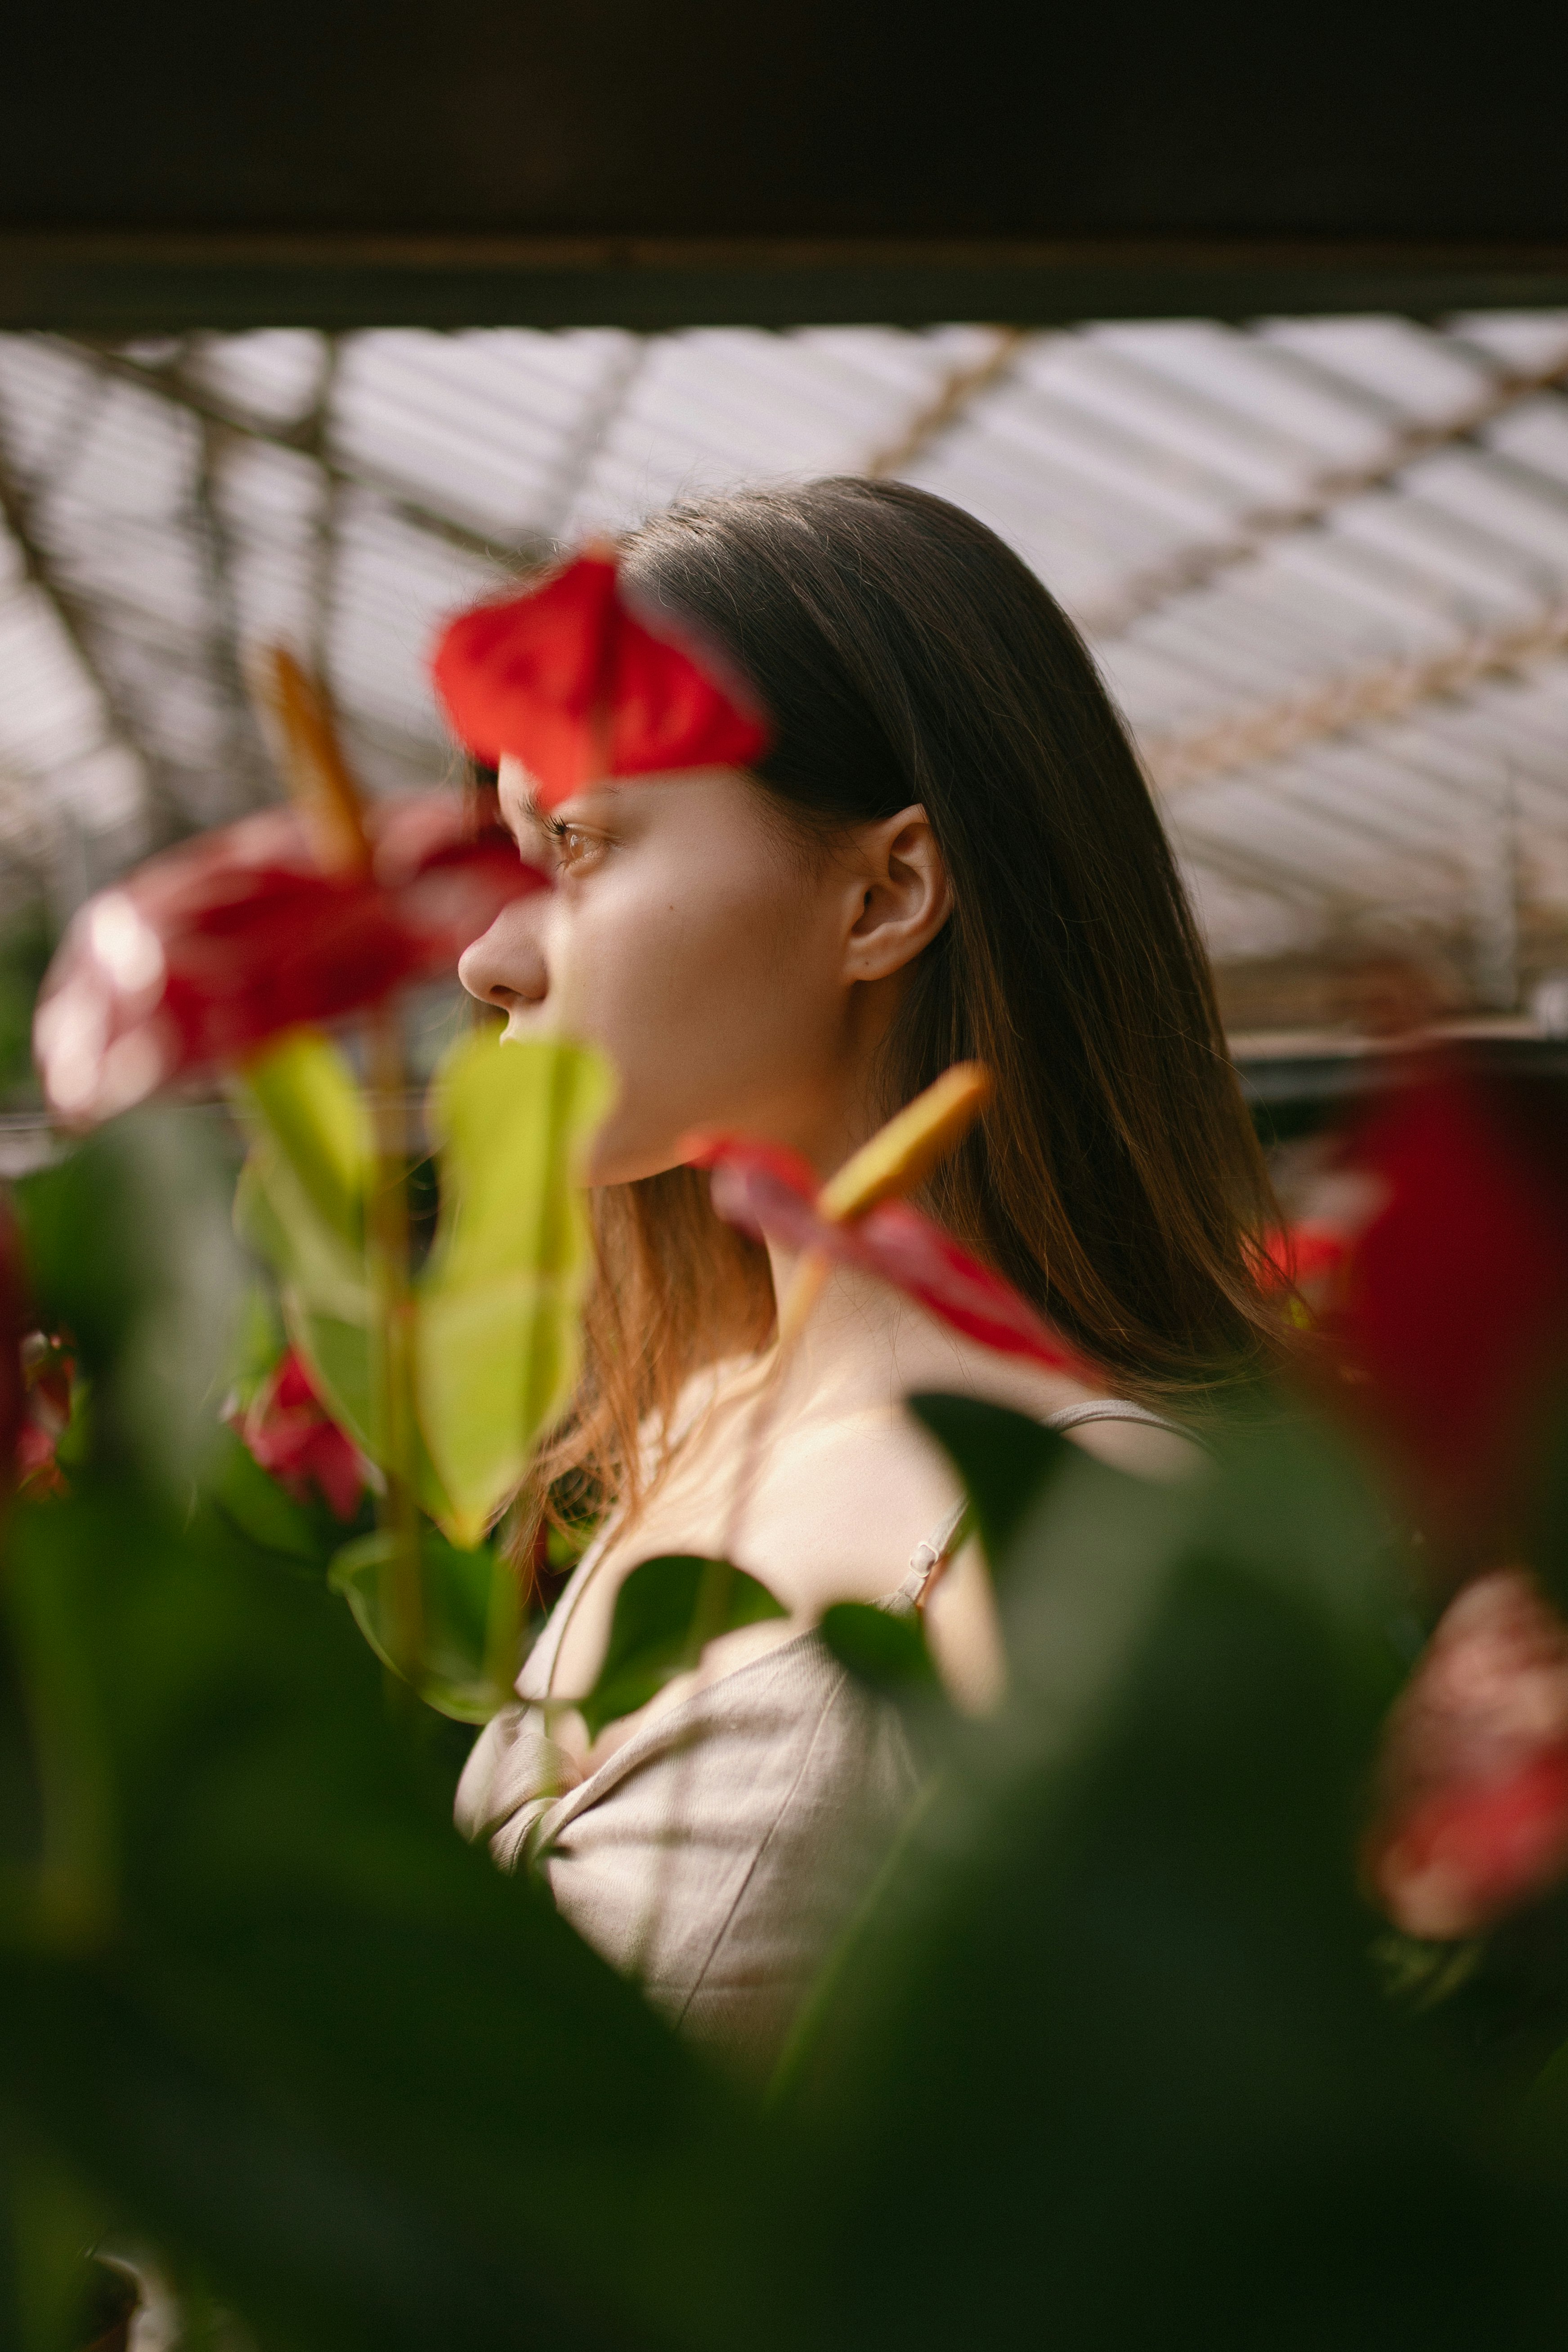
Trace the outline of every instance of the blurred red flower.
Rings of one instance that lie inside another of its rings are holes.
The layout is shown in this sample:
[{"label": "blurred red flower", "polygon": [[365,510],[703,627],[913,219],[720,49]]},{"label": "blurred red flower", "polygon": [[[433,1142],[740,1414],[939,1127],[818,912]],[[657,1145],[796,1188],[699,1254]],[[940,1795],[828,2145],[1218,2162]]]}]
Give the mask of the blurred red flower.
[{"label": "blurred red flower", "polygon": [[66,1339],[28,1328],[31,1313],[20,1233],[8,1200],[0,1194],[0,1484],[29,1498],[64,1491],[65,1483],[56,1462],[56,1448],[69,1423],[75,1365]]},{"label": "blurred red flower", "polygon": [[1310,1286],[1313,1290],[1339,1271],[1350,1245],[1344,1234],[1316,1221],[1304,1220],[1268,1235],[1261,1271],[1263,1282],[1268,1288]]},{"label": "blurred red flower", "polygon": [[1378,1817],[1365,1851],[1367,1874],[1374,1895],[1396,1925],[1415,1936],[1444,1940],[1477,1934],[1568,1874],[1568,1631],[1524,1571],[1504,1569],[1483,1576],[1465,1588],[1446,1612],[1390,1721]]},{"label": "blurred red flower", "polygon": [[136,1104],[175,1077],[243,1056],[276,1033],[303,1023],[331,1020],[378,1001],[398,986],[444,972],[511,898],[547,886],[546,877],[521,862],[515,845],[489,812],[477,829],[458,795],[436,792],[371,809],[367,821],[372,855],[368,872],[321,870],[306,815],[280,807],[194,840],[149,861],[124,883],[89,900],[74,918],[45,981],[35,1022],[35,1049],[49,1107],[68,1124],[85,1129]]},{"label": "blurred red flower", "polygon": [[76,1364],[65,1338],[35,1330],[23,1341],[21,1352],[25,1391],[22,1418],[16,1443],[16,1461],[18,1493],[32,1498],[66,1493],[66,1482],[57,1461],[58,1447],[70,1423]]},{"label": "blurred red flower", "polygon": [[685,1154],[688,1164],[711,1169],[712,1203],[719,1216],[759,1240],[771,1236],[791,1249],[810,1252],[875,1276],[897,1287],[949,1327],[1000,1353],[1019,1356],[1092,1380],[1098,1377],[1015,1289],[969,1255],[942,1229],[899,1199],[884,1199],[853,1221],[829,1221],[815,1206],[821,1188],[811,1164],[792,1151],[734,1135],[689,1138]]},{"label": "blurred red flower", "polygon": [[367,1483],[364,1459],[323,1409],[298,1352],[289,1349],[247,1410],[231,1417],[231,1423],[259,1466],[274,1477],[297,1501],[305,1502],[315,1487],[339,1521],[353,1519]]},{"label": "blurred red flower", "polygon": [[1340,1166],[1361,1178],[1369,1210],[1342,1241],[1337,1265],[1329,1247],[1318,1252],[1320,1330],[1342,1372],[1338,1401],[1383,1446],[1403,1472],[1429,1534],[1481,1540],[1527,1491],[1542,1432],[1542,1407],[1553,1374],[1568,1368],[1568,1177],[1554,1097],[1433,1060],[1428,1071],[1391,1087],[1359,1116],[1342,1141]]},{"label": "blurred red flower", "polygon": [[536,781],[542,806],[552,807],[602,777],[628,777],[678,769],[748,765],[768,748],[770,730],[720,658],[659,610],[633,608],[612,557],[590,551],[520,596],[475,607],[448,623],[431,658],[434,680],[459,740],[491,766],[506,753],[520,757]]}]

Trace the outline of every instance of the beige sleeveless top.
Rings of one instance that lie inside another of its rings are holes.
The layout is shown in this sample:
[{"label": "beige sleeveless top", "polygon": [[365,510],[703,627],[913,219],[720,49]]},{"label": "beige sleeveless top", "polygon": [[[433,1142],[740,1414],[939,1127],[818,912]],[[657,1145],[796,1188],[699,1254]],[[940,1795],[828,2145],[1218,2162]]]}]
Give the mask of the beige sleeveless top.
[{"label": "beige sleeveless top", "polygon": [[[547,1881],[560,1912],[615,1966],[634,1978],[674,2023],[733,2072],[756,2078],[769,2070],[819,1963],[883,1857],[916,1790],[917,1774],[897,1710],[846,1673],[814,1629],[723,1675],[647,1722],[586,1775],[549,1734],[545,1700],[566,1624],[608,1541],[609,1528],[585,1553],[518,1678],[519,1699],[491,1720],[474,1745],[457,1791],[457,1822],[470,1839],[485,1838],[503,1868],[532,1865]],[[914,1553],[905,1581],[879,1605],[911,1612],[961,1528],[962,1503]],[[1096,1420],[1135,1420],[1173,1431],[1174,1424],[1123,1401],[1096,1400],[1052,1415],[1047,1425],[1061,1430]]]}]

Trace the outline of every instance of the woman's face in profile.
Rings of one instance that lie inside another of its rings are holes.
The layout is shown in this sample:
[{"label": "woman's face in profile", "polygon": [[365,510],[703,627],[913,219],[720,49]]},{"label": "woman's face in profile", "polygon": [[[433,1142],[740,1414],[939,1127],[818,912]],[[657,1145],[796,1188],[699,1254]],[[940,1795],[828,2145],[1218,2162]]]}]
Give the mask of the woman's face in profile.
[{"label": "woman's face in profile", "polygon": [[832,1150],[850,1041],[847,1020],[846,929],[858,899],[853,876],[839,861],[795,845],[758,787],[738,772],[716,770],[663,775],[593,788],[548,814],[537,810],[521,764],[508,759],[500,771],[501,809],[525,858],[553,876],[556,888],[513,903],[463,956],[459,975],[471,994],[507,1012],[509,1035],[557,1032],[600,1047],[620,1077],[619,1099],[598,1140],[589,1178],[595,1183],[630,1181],[677,1164],[680,1139],[694,1127],[734,1128],[793,1145],[815,1158]]}]

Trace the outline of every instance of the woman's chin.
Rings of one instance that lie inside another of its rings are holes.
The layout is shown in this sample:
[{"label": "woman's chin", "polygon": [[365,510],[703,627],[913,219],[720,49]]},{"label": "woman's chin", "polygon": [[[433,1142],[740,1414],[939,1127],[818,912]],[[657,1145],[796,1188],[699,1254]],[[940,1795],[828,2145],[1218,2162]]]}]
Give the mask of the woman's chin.
[{"label": "woman's chin", "polygon": [[680,1139],[672,1138],[659,1144],[638,1147],[633,1140],[617,1138],[612,1131],[601,1134],[588,1160],[584,1181],[591,1190],[626,1184],[661,1174],[685,1164]]}]

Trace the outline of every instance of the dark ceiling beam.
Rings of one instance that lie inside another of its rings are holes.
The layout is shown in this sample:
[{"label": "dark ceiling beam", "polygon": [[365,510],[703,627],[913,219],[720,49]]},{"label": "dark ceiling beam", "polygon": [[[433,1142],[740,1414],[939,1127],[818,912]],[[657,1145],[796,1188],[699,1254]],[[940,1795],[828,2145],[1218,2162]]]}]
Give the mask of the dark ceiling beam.
[{"label": "dark ceiling beam", "polygon": [[1202,316],[1237,320],[1269,314],[1391,310],[1428,317],[1474,308],[1568,305],[1568,242],[1248,239],[719,238],[41,231],[0,229],[0,326],[112,338],[284,324],[342,330],[377,326],[617,326],[651,331],[694,325],[920,324],[960,318],[1035,328],[1097,318]]}]

